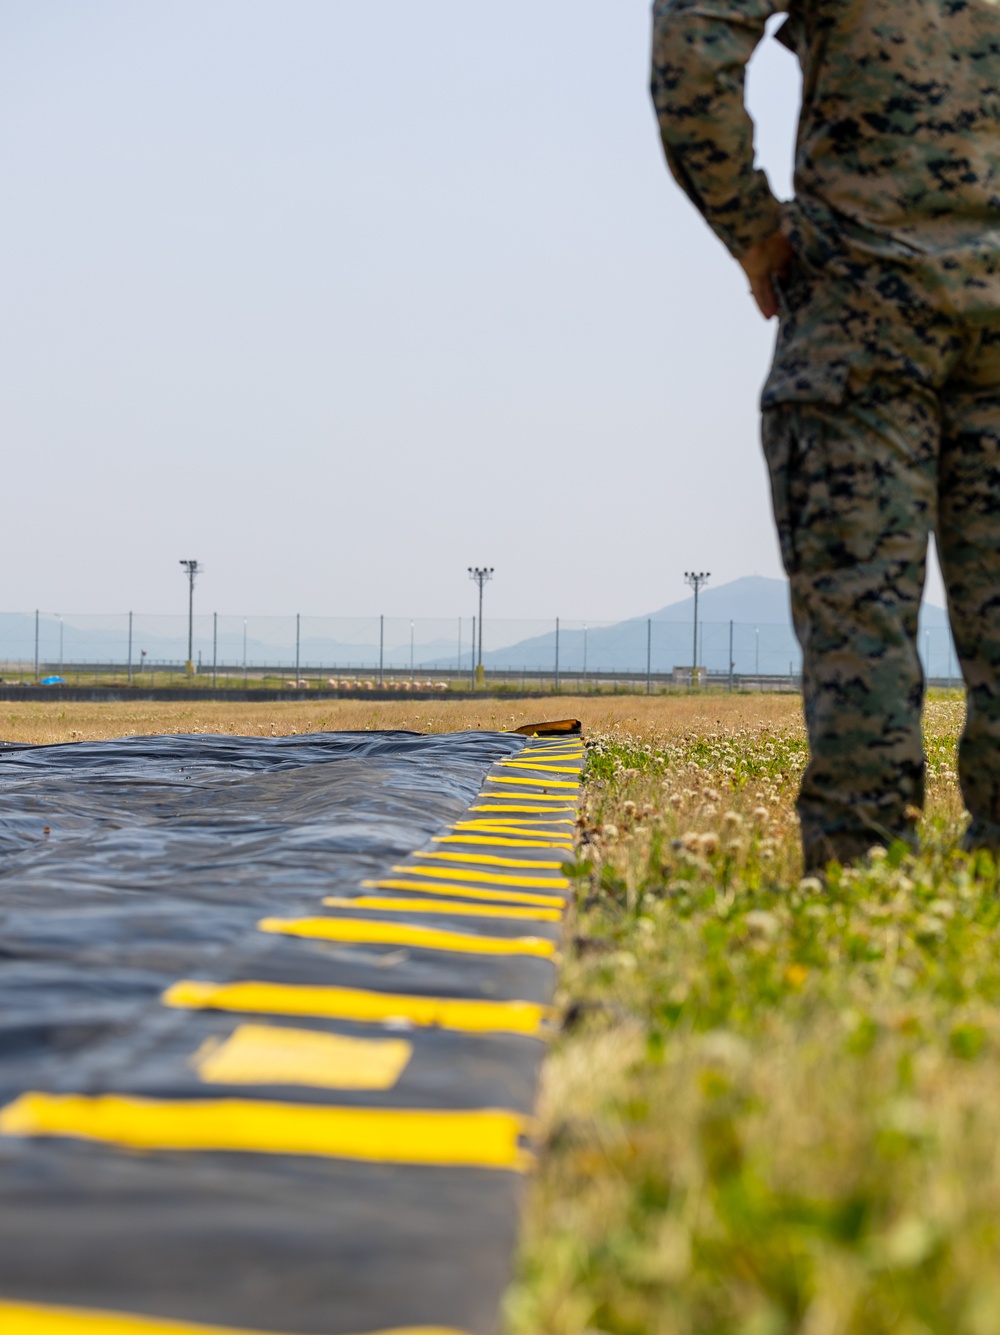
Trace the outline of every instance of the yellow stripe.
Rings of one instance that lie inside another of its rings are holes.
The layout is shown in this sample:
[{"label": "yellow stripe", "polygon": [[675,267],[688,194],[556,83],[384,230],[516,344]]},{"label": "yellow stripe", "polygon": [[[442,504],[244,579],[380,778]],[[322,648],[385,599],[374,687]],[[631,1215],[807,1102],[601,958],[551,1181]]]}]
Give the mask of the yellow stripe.
[{"label": "yellow stripe", "polygon": [[534,779],[523,777],[516,778],[508,776],[487,776],[487,782],[533,786],[542,787],[548,789],[569,789],[579,792],[580,784],[575,782]]},{"label": "yellow stripe", "polygon": [[583,751],[565,752],[529,752],[525,751],[510,759],[526,763],[536,755],[541,759],[548,761],[582,762],[585,754]]},{"label": "yellow stripe", "polygon": [[527,763],[530,759],[553,760],[567,760],[582,756],[584,750],[578,746],[550,750],[538,747],[526,748],[510,756],[503,757],[496,763]]},{"label": "yellow stripe", "polygon": [[[446,888],[449,896],[495,903],[522,904],[542,908],[563,907],[566,899],[560,895],[546,895],[530,892],[479,889],[457,885]],[[422,882],[401,880],[397,878],[362,882],[362,887],[367,889],[412,890],[429,895],[439,895],[445,892],[442,887]]]},{"label": "yellow stripe", "polygon": [[313,1030],[244,1023],[223,1040],[208,1038],[189,1061],[203,1083],[233,1085],[293,1085],[327,1089],[386,1090],[393,1088],[412,1057],[412,1044],[399,1038],[363,1039]]},{"label": "yellow stripe", "polygon": [[543,811],[536,817],[531,819],[515,818],[508,820],[500,820],[495,817],[489,818],[476,817],[475,821],[465,820],[456,820],[451,827],[452,830],[469,827],[476,825],[488,828],[506,826],[524,826],[524,833],[551,834],[564,838],[569,837],[565,831],[550,831],[544,827],[563,825],[575,825],[577,820],[571,815],[559,815],[560,811],[572,812],[575,808],[568,805],[566,807]]},{"label": "yellow stripe", "polygon": [[566,805],[576,805],[568,794],[536,793],[532,791],[520,792],[522,791],[511,792],[504,789],[499,792],[488,792],[484,791],[477,794],[478,799],[513,799],[524,798],[542,802],[554,802]]},{"label": "yellow stripe", "polygon": [[[499,805],[486,803],[474,805],[469,808],[470,812],[499,812],[551,814],[552,809],[540,806],[516,805]],[[566,804],[556,810],[570,810],[574,809],[571,805]]]},{"label": "yellow stripe", "polygon": [[[250,1331],[236,1328],[185,1322],[100,1309],[83,1309],[4,1301],[0,1298],[0,1330],[5,1335],[278,1335],[274,1332]],[[373,1333],[373,1335],[464,1335],[459,1331],[449,1328],[421,1326],[402,1328]]]},{"label": "yellow stripe", "polygon": [[521,876],[495,872],[483,872],[455,867],[414,867],[402,865],[392,867],[392,871],[411,875],[415,874],[440,880],[482,882],[493,885],[532,887],[551,890],[569,888],[569,881],[565,877]]},{"label": "yellow stripe", "polygon": [[257,925],[262,932],[354,944],[383,944],[459,953],[491,955],[522,955],[551,959],[556,953],[555,943],[537,937],[503,938],[465,934],[390,922],[316,917],[295,919],[264,918]]},{"label": "yellow stripe", "polygon": [[585,748],[578,745],[573,747],[557,746],[550,749],[543,747],[525,747],[509,759],[519,759],[531,756],[539,756],[551,759],[581,759],[585,754]]},{"label": "yellow stripe", "polygon": [[414,857],[470,863],[481,865],[490,865],[517,868],[560,870],[564,864],[560,861],[550,860],[535,860],[505,857],[493,855],[481,855],[436,851],[419,851],[411,855]]},{"label": "yellow stripe", "polygon": [[522,769],[531,769],[537,771],[570,774],[574,774],[580,772],[577,766],[556,766],[532,761],[504,760],[497,763],[502,767]]},{"label": "yellow stripe", "polygon": [[330,1107],[237,1099],[201,1100],[155,1100],[116,1095],[60,1095],[28,1091],[0,1111],[0,1133],[15,1136],[67,1136],[149,1150],[229,1151],[330,1157],[379,1162],[475,1166],[524,1170],[532,1157],[517,1144],[527,1120],[511,1112],[496,1110],[464,1112],[390,1109],[382,1107]]},{"label": "yellow stripe", "polygon": [[572,851],[572,844],[568,842],[556,842],[495,836],[491,837],[483,835],[447,835],[432,837],[432,842],[476,846],[494,846],[565,850]]},{"label": "yellow stripe", "polygon": [[515,920],[560,921],[562,915],[558,909],[544,908],[519,908],[478,905],[438,899],[398,898],[371,896],[359,896],[353,899],[344,897],[325,897],[322,902],[324,906],[339,908],[373,910],[388,912],[412,912],[420,914],[441,914]]},{"label": "yellow stripe", "polygon": [[556,836],[566,833],[562,831],[551,831],[545,827],[556,825],[575,826],[575,820],[563,818],[554,818],[546,821],[537,821],[517,819],[502,822],[495,819],[480,819],[460,821],[455,822],[453,829],[477,829],[512,834],[536,832],[542,834],[552,834]]},{"label": "yellow stripe", "polygon": [[502,1032],[535,1036],[553,1013],[552,1008],[526,1001],[491,1001],[403,995],[337,987],[316,987],[253,981],[220,983],[184,979],[172,985],[160,998],[166,1006],[185,1009],[212,1009],[222,1011],[337,1019],[365,1023],[404,1021],[419,1027],[434,1027],[463,1032],[481,1033]]}]

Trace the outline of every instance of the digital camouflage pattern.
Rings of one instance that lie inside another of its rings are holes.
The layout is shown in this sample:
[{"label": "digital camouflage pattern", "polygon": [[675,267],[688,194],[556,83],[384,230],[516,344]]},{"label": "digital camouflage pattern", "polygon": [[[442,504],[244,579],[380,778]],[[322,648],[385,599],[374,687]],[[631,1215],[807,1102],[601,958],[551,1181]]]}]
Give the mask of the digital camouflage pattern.
[{"label": "digital camouflage pattern", "polygon": [[[669,165],[683,188],[736,258],[780,227],[791,240],[796,257],[780,293],[781,313],[775,358],[763,392],[765,450],[797,633],[803,648],[806,716],[812,752],[799,801],[807,868],[855,858],[876,842],[911,837],[924,786],[920,720],[923,680],[915,643],[929,532],[936,531],[956,645],[969,693],[969,716],[960,751],[960,780],[973,821],[969,844],[1000,847],[1000,2],[975,0],[660,0],[655,4],[653,94]],[[788,13],[778,38],[798,55],[803,75],[803,102],[797,142],[794,202],[779,205],[752,159],[752,124],[743,106],[744,69],[772,13]]]}]

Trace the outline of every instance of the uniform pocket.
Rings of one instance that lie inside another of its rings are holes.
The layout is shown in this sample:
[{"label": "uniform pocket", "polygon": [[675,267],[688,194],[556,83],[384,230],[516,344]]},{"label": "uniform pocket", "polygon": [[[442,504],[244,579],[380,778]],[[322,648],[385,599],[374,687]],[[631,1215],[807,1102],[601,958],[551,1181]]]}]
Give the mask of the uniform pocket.
[{"label": "uniform pocket", "polygon": [[763,413],[762,438],[770,476],[772,499],[784,566],[788,575],[815,574],[865,563],[874,556],[882,530],[879,511],[877,470],[859,435],[850,430],[850,409],[828,409],[826,405],[784,404]]},{"label": "uniform pocket", "polygon": [[816,403],[782,404],[763,413],[762,434],[783,561],[788,574],[818,574],[867,564],[878,558],[911,560],[915,545],[920,546],[930,522],[934,495],[935,423],[919,396],[899,397],[884,406],[849,400],[838,406]]},{"label": "uniform pocket", "polygon": [[858,351],[845,334],[843,294],[837,283],[808,264],[796,253],[785,278],[775,283],[779,309],[779,326],[772,365],[762,393],[762,408],[769,409],[783,403],[818,403],[839,404],[845,396],[848,376]]}]

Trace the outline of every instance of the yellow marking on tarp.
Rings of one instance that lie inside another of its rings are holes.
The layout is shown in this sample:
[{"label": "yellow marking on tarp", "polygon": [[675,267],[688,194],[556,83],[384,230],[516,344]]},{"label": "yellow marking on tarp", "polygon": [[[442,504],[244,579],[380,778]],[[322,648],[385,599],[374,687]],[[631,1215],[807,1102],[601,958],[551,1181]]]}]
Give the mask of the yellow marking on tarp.
[{"label": "yellow marking on tarp", "polygon": [[549,754],[565,756],[585,755],[586,748],[584,742],[578,738],[573,740],[559,740],[555,739],[543,742],[540,738],[530,742],[510,758],[517,758],[524,755]]},{"label": "yellow marking on tarp", "polygon": [[[464,831],[471,831],[494,836],[512,836],[520,838],[532,836],[554,841],[570,840],[572,831],[557,830],[546,827],[554,822],[533,822],[514,817],[502,822],[498,817],[484,817],[484,818],[459,822],[453,827],[454,837],[461,837]],[[575,826],[575,822],[567,821],[561,823]],[[497,840],[490,838],[489,843],[494,844]]]},{"label": "yellow marking on tarp", "polygon": [[57,1136],[99,1141],[147,1150],[231,1151],[291,1155],[307,1155],[379,1162],[473,1166],[524,1171],[532,1157],[517,1144],[526,1129],[526,1119],[509,1111],[400,1110],[381,1107],[336,1107],[236,1099],[200,1100],[157,1100],[118,1095],[62,1095],[29,1091],[0,1110],[0,1134],[15,1136]]},{"label": "yellow marking on tarp", "polygon": [[381,1090],[392,1089],[412,1056],[412,1045],[401,1039],[361,1039],[315,1031],[254,1024],[241,1024],[226,1040],[208,1039],[190,1060],[203,1082],[221,1084],[282,1085],[303,1085],[317,1088]]},{"label": "yellow marking on tarp", "polygon": [[[468,809],[472,812],[498,812],[551,814],[551,809],[539,806],[517,805],[499,805],[487,803],[474,805]],[[556,810],[572,810],[572,806],[566,805]]]},{"label": "yellow marking on tarp", "polygon": [[456,821],[452,829],[467,829],[490,830],[500,833],[526,833],[533,830],[539,833],[551,833],[557,837],[563,831],[550,831],[544,827],[555,825],[575,826],[575,821],[567,818],[554,818],[546,821],[514,820],[501,822],[496,820],[481,819]]},{"label": "yellow marking on tarp", "polygon": [[492,783],[511,784],[542,787],[548,789],[570,789],[576,791],[580,791],[580,784],[567,781],[557,781],[506,776],[499,776],[491,777],[487,776],[486,782]]},{"label": "yellow marking on tarp", "polygon": [[[519,833],[515,826],[523,826],[523,834],[535,829],[540,834],[550,833],[546,831],[546,825],[573,825],[578,824],[568,816],[552,816],[547,820],[517,820],[505,821],[489,820],[484,816],[478,816],[475,820],[455,822],[451,829],[456,830],[470,829],[481,830],[495,829],[499,833]],[[552,834],[562,834],[564,830],[553,830]]]},{"label": "yellow marking on tarp", "polygon": [[322,902],[327,907],[395,912],[412,912],[420,914],[442,914],[514,920],[561,921],[562,913],[556,908],[535,908],[507,907],[499,904],[491,906],[457,902],[439,899],[395,898],[372,896],[359,896],[355,898],[339,897],[325,897]]},{"label": "yellow marking on tarp", "polygon": [[395,872],[413,874],[436,879],[461,882],[484,882],[491,885],[534,887],[545,889],[569,889],[569,881],[564,877],[526,876],[513,875],[503,872],[482,872],[472,869],[453,867],[413,867],[405,865],[398,865],[391,868]]},{"label": "yellow marking on tarp", "polygon": [[555,1014],[550,1007],[527,1001],[497,1001],[417,996],[329,986],[310,986],[249,980],[230,984],[184,979],[172,985],[161,997],[162,1003],[173,1008],[213,1010],[336,1019],[366,1023],[404,1021],[418,1027],[437,1028],[474,1033],[514,1033],[536,1037],[543,1024]]},{"label": "yellow marking on tarp", "polygon": [[498,792],[488,792],[484,791],[477,794],[478,799],[501,799],[506,800],[511,799],[524,798],[542,802],[556,802],[567,806],[575,805],[568,794],[560,794],[538,793],[529,790],[524,792],[519,791],[513,792],[502,790]]},{"label": "yellow marking on tarp", "polygon": [[582,762],[584,758],[584,752],[579,751],[575,752],[554,752],[550,753],[544,752],[523,752],[510,759],[516,762],[527,763],[537,755],[539,759],[549,761]]},{"label": "yellow marking on tarp", "polygon": [[569,742],[553,741],[548,742],[534,741],[521,748],[510,760],[514,760],[519,756],[583,756],[586,752],[586,746],[580,741]]},{"label": "yellow marking on tarp", "polygon": [[506,938],[467,934],[392,922],[321,917],[294,919],[264,918],[257,925],[262,932],[313,939],[336,941],[347,944],[379,944],[412,947],[453,953],[493,955],[521,955],[550,959],[556,954],[555,942],[535,937]]},{"label": "yellow marking on tarp", "polygon": [[546,764],[539,762],[515,760],[504,760],[497,763],[502,767],[537,770],[535,771],[569,774],[579,774],[579,768],[575,766],[559,766]]},{"label": "yellow marking on tarp", "polygon": [[[101,1309],[84,1309],[0,1300],[0,1330],[5,1335],[280,1335],[280,1333],[203,1324]],[[461,1331],[451,1328],[420,1326],[372,1332],[368,1335],[464,1335]]]},{"label": "yellow marking on tarp", "polygon": [[411,855],[414,857],[463,862],[475,864],[534,869],[560,870],[564,864],[560,861],[552,860],[536,860],[506,857],[494,855],[484,855],[466,854],[443,851],[419,851]]},{"label": "yellow marking on tarp", "polygon": [[[478,889],[461,885],[447,887],[447,893],[452,897],[497,903],[520,904],[543,908],[561,907],[566,903],[563,895],[546,895],[530,892]],[[439,895],[446,892],[442,887],[424,882],[401,880],[396,878],[374,881],[364,881],[360,884],[366,889],[412,890],[429,895]]]},{"label": "yellow marking on tarp", "polygon": [[496,836],[492,837],[484,835],[452,835],[432,836],[432,842],[439,843],[458,844],[470,846],[490,846],[553,849],[572,851],[572,844],[568,842],[557,842]]}]

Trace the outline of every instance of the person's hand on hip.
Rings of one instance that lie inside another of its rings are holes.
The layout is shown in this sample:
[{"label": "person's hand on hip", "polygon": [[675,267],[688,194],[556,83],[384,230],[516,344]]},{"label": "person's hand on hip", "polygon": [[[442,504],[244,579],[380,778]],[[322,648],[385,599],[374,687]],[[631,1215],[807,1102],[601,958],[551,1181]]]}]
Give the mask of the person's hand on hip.
[{"label": "person's hand on hip", "polygon": [[770,319],[780,313],[773,279],[781,280],[786,276],[794,253],[791,243],[781,232],[774,232],[762,241],[752,246],[739,261],[749,280],[751,293],[765,319]]}]

